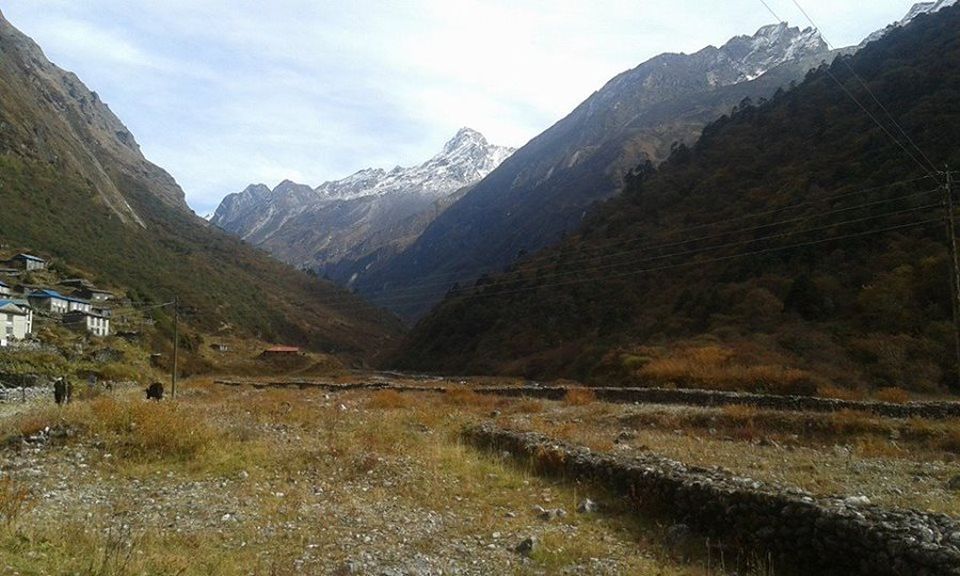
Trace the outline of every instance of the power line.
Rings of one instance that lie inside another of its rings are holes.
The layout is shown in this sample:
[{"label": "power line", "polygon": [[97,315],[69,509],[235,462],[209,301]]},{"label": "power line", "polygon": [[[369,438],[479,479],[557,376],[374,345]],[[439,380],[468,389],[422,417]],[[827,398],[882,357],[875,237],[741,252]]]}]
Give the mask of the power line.
[{"label": "power line", "polygon": [[[841,61],[886,115],[907,141],[926,162],[933,172],[938,172],[937,167],[915,142],[888,110],[886,106],[881,102],[863,79],[854,69],[850,63],[845,58],[841,57]],[[833,50],[833,46],[826,37],[821,29],[799,2],[799,0],[792,0],[793,4],[797,7],[810,24],[815,28],[829,48]]]},{"label": "power line", "polygon": [[[566,263],[587,262],[612,258],[637,252],[673,247],[772,227],[778,225],[806,220],[810,217],[802,217],[762,224],[754,227],[730,230],[713,235],[643,246],[612,253],[600,253],[610,248],[629,245],[642,241],[636,238],[611,242],[594,244],[578,249],[575,254],[584,254],[584,256],[565,261]],[[667,231],[671,235],[677,235],[705,228],[774,214],[807,206],[835,201],[891,187],[899,184],[914,183],[931,177],[925,176],[918,178],[904,180],[881,186],[849,192],[820,199],[804,201],[786,206],[757,213],[747,214],[723,220]],[[449,287],[451,283],[475,274],[490,272],[485,267],[476,269],[430,275],[427,281],[419,282],[391,291],[390,295],[382,297],[374,296],[367,297],[367,301],[376,301],[411,292],[418,294],[429,288],[436,287]],[[873,206],[907,199],[933,191],[926,190],[910,194],[841,208],[821,213],[815,216],[827,216]],[[515,265],[522,266],[537,262],[552,262],[558,255],[554,251],[515,262]],[[596,251],[598,255],[589,255]]]},{"label": "power line", "polygon": [[[921,226],[933,223],[942,223],[942,218],[931,219],[874,230],[821,239],[779,247],[759,250],[709,259],[686,262],[604,276],[603,278],[594,278],[574,280],[562,283],[535,286],[525,289],[518,289],[489,294],[493,296],[499,296],[550,287],[554,287],[602,281],[618,278],[628,277],[651,272],[660,271],[692,265],[703,265],[741,258],[768,254],[831,242],[862,237]],[[488,294],[474,292],[464,297],[486,297]]]},{"label": "power line", "polygon": [[[854,103],[899,147],[900,147],[907,156],[929,175],[933,177],[936,171],[935,166],[933,171],[912,153],[885,125],[881,123],[839,79],[834,75],[831,69],[831,65],[827,64],[823,69]],[[830,49],[833,48],[824,36],[822,32],[810,18],[796,0],[792,0],[804,14]],[[765,0],[760,0],[764,7],[780,22],[784,22]],[[847,64],[851,71],[856,76],[851,67]]]},{"label": "power line", "polygon": [[[932,189],[894,198],[871,202],[820,213],[747,228],[731,230],[720,234],[682,241],[644,246],[614,254],[563,261],[565,265],[580,262],[602,262],[618,256],[639,255],[653,250],[679,246],[695,242],[721,238],[727,236],[757,231],[777,225],[804,222],[814,218],[821,218],[850,211],[908,199],[940,190]],[[816,228],[771,235],[690,250],[658,255],[628,262],[585,267],[576,272],[556,272],[540,275],[540,279],[571,275],[580,272],[601,270],[631,264],[693,254],[793,235],[827,230],[836,227],[939,206],[939,203],[906,209],[887,212],[862,218],[832,223]],[[446,286],[447,282],[425,282],[406,288],[402,294],[398,291],[382,297],[369,297],[367,301],[374,304],[381,305],[396,303],[428,301],[422,294],[424,289],[433,287]],[[542,270],[548,270],[547,266],[538,266],[530,269],[531,261],[520,261],[518,267],[528,267],[523,271],[536,273]]]},{"label": "power line", "polygon": [[[936,203],[912,208],[902,209],[881,214],[856,219],[833,223],[819,227],[787,232],[697,249],[684,251],[609,265],[583,268],[573,271],[555,273],[536,276],[538,280],[566,277],[615,269],[647,262],[672,258],[695,256],[701,254],[727,248],[732,248],[740,246],[828,230],[841,226],[860,223],[880,218],[905,214],[940,207],[940,203]],[[406,303],[411,304],[430,301],[417,294],[379,299],[371,299],[370,302],[377,305]],[[514,274],[536,273],[538,269],[528,270],[516,270]],[[540,287],[546,287],[566,284],[541,284]],[[520,281],[524,278],[517,278],[506,281],[511,282]],[[495,295],[504,291],[494,291],[489,295]],[[614,274],[603,278],[618,277]],[[699,260],[698,262],[711,262]],[[651,270],[657,270],[662,268],[655,268]]]},{"label": "power line", "polygon": [[[585,273],[596,273],[621,268],[638,264],[690,256],[767,241],[787,238],[795,236],[825,231],[841,226],[865,222],[879,218],[922,211],[941,207],[940,202],[919,207],[900,210],[878,215],[840,222],[814,228],[787,232],[713,246],[633,260],[619,263],[600,266],[588,267],[566,272],[560,272],[536,276],[537,280],[550,279],[581,275]],[[384,299],[371,299],[370,302],[380,305],[384,304],[415,303],[423,300],[421,296],[414,294]],[[516,274],[532,273],[536,274],[537,269],[531,270],[516,270]],[[523,277],[508,281],[521,281]]]}]

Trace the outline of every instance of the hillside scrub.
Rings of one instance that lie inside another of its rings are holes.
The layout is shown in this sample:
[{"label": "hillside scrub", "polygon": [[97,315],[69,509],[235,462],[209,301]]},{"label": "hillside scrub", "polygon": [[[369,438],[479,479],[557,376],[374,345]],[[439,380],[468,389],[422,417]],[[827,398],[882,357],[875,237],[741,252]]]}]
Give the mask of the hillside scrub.
[{"label": "hillside scrub", "polygon": [[[848,66],[864,78],[934,163],[960,165],[960,121],[954,105],[960,94],[960,48],[955,41],[960,7],[953,7],[894,31],[856,53],[810,73],[804,82],[763,102],[744,101],[731,113],[708,126],[695,146],[680,145],[657,171],[646,165],[629,175],[621,196],[594,210],[577,232],[555,247],[520,261],[505,272],[456,291],[417,325],[392,363],[397,368],[455,373],[494,372],[543,379],[566,377],[597,384],[643,385],[652,381],[764,391],[832,387],[871,390],[894,387],[930,394],[960,387],[954,367],[948,255],[944,241],[938,182],[915,164],[852,102],[834,79],[855,95],[863,92]],[[663,352],[647,359],[650,347]]]}]

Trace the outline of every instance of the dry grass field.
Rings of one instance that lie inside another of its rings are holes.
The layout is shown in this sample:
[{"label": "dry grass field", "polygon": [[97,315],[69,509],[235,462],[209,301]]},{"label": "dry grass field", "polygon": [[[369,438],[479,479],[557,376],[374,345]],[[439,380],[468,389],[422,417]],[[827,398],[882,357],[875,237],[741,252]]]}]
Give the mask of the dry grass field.
[{"label": "dry grass field", "polygon": [[[198,380],[186,383],[178,401],[146,402],[136,390],[74,403],[65,408],[41,407],[5,416],[0,424],[0,574],[663,574],[705,574],[702,558],[672,551],[663,541],[664,527],[612,505],[598,513],[577,514],[577,504],[587,497],[604,503],[603,490],[540,479],[522,466],[462,445],[458,431],[499,411],[504,416],[538,413],[541,403],[487,398],[468,392],[406,395],[391,391],[339,393],[224,387]],[[532,535],[539,543],[528,556],[514,549]],[[563,517],[542,520],[536,507],[565,510]]]},{"label": "dry grass field", "polygon": [[[960,494],[947,486],[960,472],[960,426],[951,422],[885,419],[856,413],[814,414],[762,411],[737,406],[720,409],[618,405],[598,402],[589,390],[572,390],[563,401],[497,398],[456,387],[448,393],[401,393],[393,390],[338,392],[222,386],[200,379],[186,382],[177,401],[146,402],[138,389],[78,401],[62,409],[50,406],[5,411],[0,421],[0,574],[631,574],[648,575],[722,574],[705,541],[672,542],[669,522],[642,516],[598,487],[537,477],[532,466],[466,446],[459,436],[464,427],[491,419],[504,428],[539,431],[599,450],[627,454],[650,451],[692,465],[723,468],[765,482],[798,487],[815,494],[867,496],[872,503],[960,514]],[[577,507],[586,497],[600,503],[600,511],[579,514]],[[519,553],[516,546],[531,536],[538,540],[532,554]]]}]

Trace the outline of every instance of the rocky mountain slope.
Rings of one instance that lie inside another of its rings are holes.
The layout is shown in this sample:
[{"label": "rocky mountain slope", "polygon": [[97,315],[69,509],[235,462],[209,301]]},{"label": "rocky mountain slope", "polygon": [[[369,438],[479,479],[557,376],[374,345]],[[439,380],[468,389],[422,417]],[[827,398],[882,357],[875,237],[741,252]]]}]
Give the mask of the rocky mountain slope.
[{"label": "rocky mountain slope", "polygon": [[[768,103],[746,106],[708,126],[695,147],[678,149],[655,173],[646,169],[630,179],[623,193],[600,208],[575,235],[553,248],[517,263],[510,272],[480,279],[474,287],[458,289],[416,327],[395,363],[398,368],[466,373],[514,373],[536,378],[563,376],[607,383],[732,387],[807,393],[838,387],[898,387],[930,392],[957,386],[951,316],[949,260],[944,235],[940,166],[960,166],[960,112],[955,104],[960,93],[960,7],[950,7],[894,30],[857,52],[811,74],[795,89],[778,93]],[[850,71],[855,70],[923,153],[917,152]],[[850,97],[851,93],[885,124],[881,129]]]},{"label": "rocky mountain slope", "polygon": [[[3,106],[0,110],[0,128],[6,153],[20,153],[55,167],[68,167],[93,184],[102,203],[121,219],[143,225],[143,221],[126,200],[120,189],[121,182],[135,177],[148,185],[154,195],[173,208],[189,212],[183,192],[168,173],[145,160],[133,136],[95,92],[90,91],[75,75],[59,68],[48,61],[38,45],[17,30],[0,13],[0,48],[2,73]],[[18,149],[12,150],[8,147],[14,142],[24,142]]]},{"label": "rocky mountain slope", "polygon": [[720,48],[710,46],[694,54],[662,54],[612,79],[565,118],[521,148],[429,226],[411,246],[386,265],[356,282],[357,290],[375,302],[385,304],[408,318],[417,318],[439,300],[455,282],[474,279],[485,272],[497,270],[514,261],[518,255],[547,246],[578,227],[588,209],[596,202],[614,195],[623,184],[623,175],[644,159],[657,164],[667,156],[675,142],[694,143],[702,127],[744,100],[771,97],[777,89],[802,78],[808,69],[831,57],[826,45],[815,31],[793,28],[780,24],[762,28],[754,35],[734,38]]},{"label": "rocky mountain slope", "polygon": [[78,78],[49,62],[39,47],[0,16],[0,188],[4,205],[0,213],[0,241],[9,247],[18,247],[49,256],[108,284],[128,286],[135,300],[168,299],[177,294],[186,306],[197,311],[192,321],[206,329],[231,329],[272,339],[308,344],[323,350],[348,351],[360,355],[376,350],[399,332],[395,321],[340,290],[280,264],[209,225],[188,210],[183,192],[170,175],[144,158],[132,134]]},{"label": "rocky mountain slope", "polygon": [[937,0],[930,2],[923,2],[915,4],[901,20],[871,34],[861,43],[861,47],[870,42],[877,40],[881,38],[891,31],[908,24],[921,15],[936,13],[945,8],[956,5],[959,0]]},{"label": "rocky mountain slope", "polygon": [[460,191],[482,179],[505,160],[514,150],[489,144],[479,132],[464,127],[445,145],[440,153],[422,164],[407,168],[397,167],[389,171],[381,169],[365,169],[341,180],[327,182],[316,188],[285,181],[272,190],[262,184],[252,185],[239,194],[231,194],[222,201],[211,221],[216,225],[268,251],[279,259],[299,267],[311,269],[346,283],[403,249],[416,239],[426,226],[460,195]]}]

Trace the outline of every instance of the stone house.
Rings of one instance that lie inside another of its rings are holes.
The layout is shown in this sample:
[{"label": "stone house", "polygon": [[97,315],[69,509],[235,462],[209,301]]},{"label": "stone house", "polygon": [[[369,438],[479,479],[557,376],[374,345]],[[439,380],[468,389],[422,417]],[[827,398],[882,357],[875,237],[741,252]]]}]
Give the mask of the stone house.
[{"label": "stone house", "polygon": [[34,308],[44,310],[53,313],[63,314],[74,311],[91,312],[92,306],[90,302],[70,296],[66,296],[56,291],[48,289],[44,289],[30,293],[28,297],[29,302]]},{"label": "stone house", "polygon": [[81,332],[86,332],[94,336],[103,337],[110,335],[110,318],[106,316],[89,311],[75,310],[67,313],[63,316],[63,323],[70,329]]},{"label": "stone house", "polygon": [[9,264],[15,268],[27,271],[42,270],[46,269],[48,263],[44,259],[30,254],[20,253],[9,260]]},{"label": "stone house", "polygon": [[8,346],[11,341],[24,339],[31,333],[32,329],[31,314],[29,309],[23,309],[11,300],[0,300],[0,346]]}]

